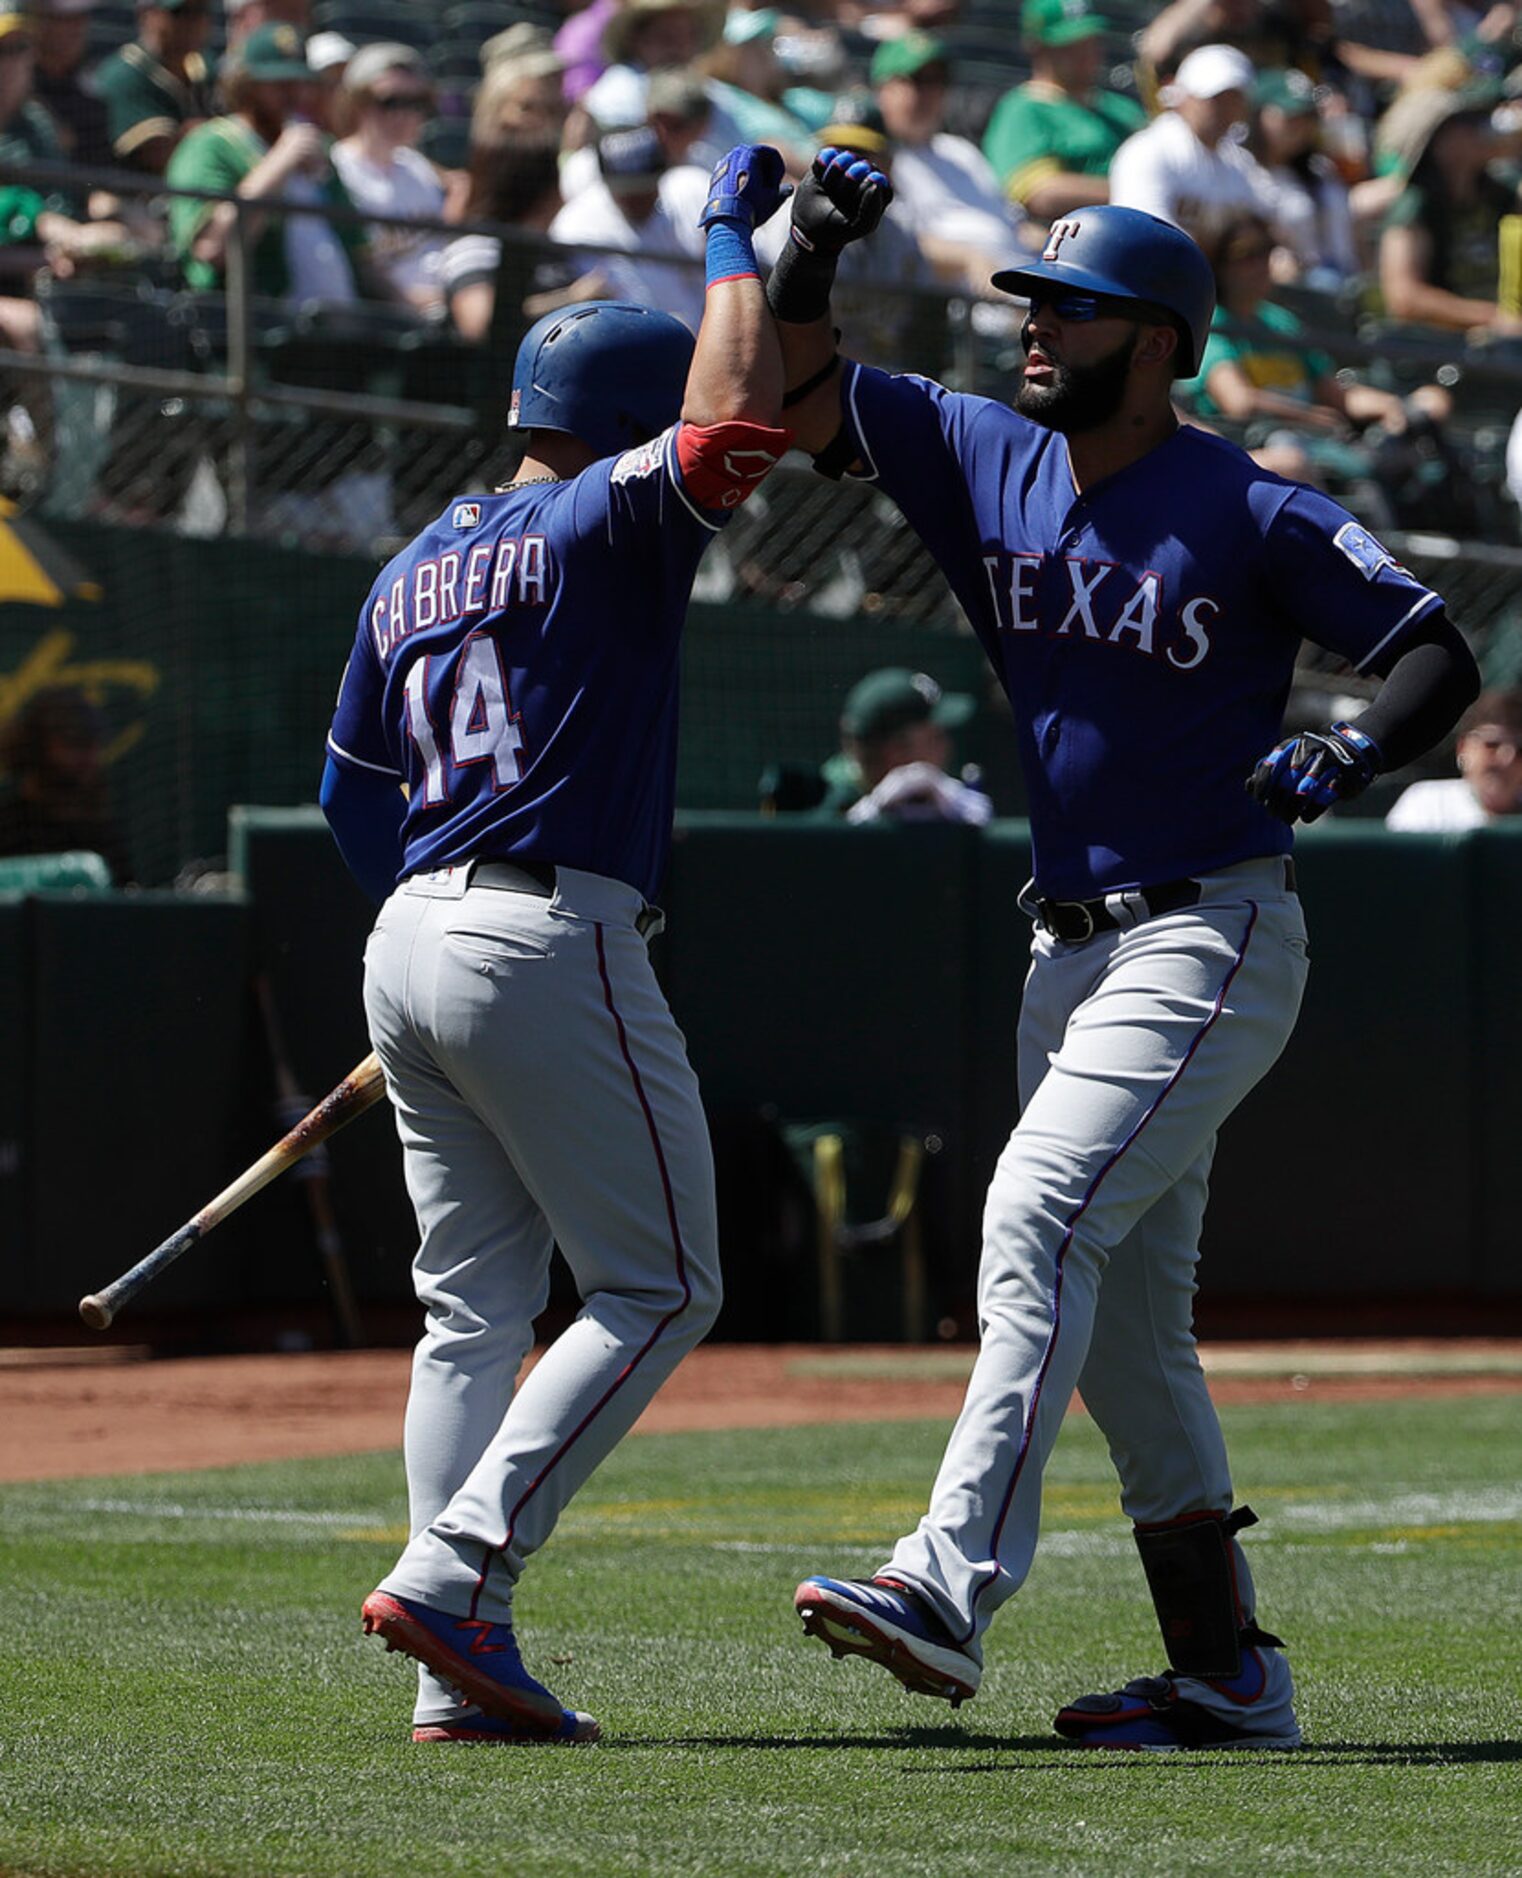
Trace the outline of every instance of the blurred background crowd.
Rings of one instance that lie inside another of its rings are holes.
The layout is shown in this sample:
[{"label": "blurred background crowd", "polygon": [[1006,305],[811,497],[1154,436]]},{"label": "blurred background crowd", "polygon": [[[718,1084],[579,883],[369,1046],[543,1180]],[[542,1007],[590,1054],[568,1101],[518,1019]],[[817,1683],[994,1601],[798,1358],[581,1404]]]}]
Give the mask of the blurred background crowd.
[{"label": "blurred background crowd", "polygon": [[[773,142],[797,175],[824,142],[862,150],[892,174],[897,196],[880,237],[846,256],[842,317],[868,357],[948,373],[947,305],[962,317],[985,388],[1017,344],[1018,314],[986,284],[1069,209],[1104,199],[1149,209],[1189,229],[1215,262],[1221,303],[1202,373],[1179,391],[1187,413],[1242,440],[1276,470],[1334,488],[1373,522],[1517,537],[1512,489],[1522,483],[1522,209],[1522,36],[1511,0],[1476,9],[1460,0],[1094,0],[808,0],[786,8],[691,0],[32,0],[0,15],[0,345],[14,356],[99,347],[102,291],[139,288],[140,325],[183,326],[203,356],[224,356],[216,316],[184,308],[239,287],[262,308],[258,337],[411,341],[479,349],[500,363],[532,318],[575,297],[634,297],[696,323],[702,305],[697,212],[709,165],[735,140]],[[57,408],[24,375],[10,387],[1,488],[48,458]],[[155,477],[96,475],[90,501],[132,519],[158,519],[185,496],[170,461]],[[363,464],[349,463],[342,498],[351,539],[367,512]],[[285,366],[276,376],[320,385],[321,345]],[[128,188],[120,172],[233,202]],[[502,385],[489,370],[472,395],[489,412]],[[335,388],[373,389],[373,379],[336,372]]]}]

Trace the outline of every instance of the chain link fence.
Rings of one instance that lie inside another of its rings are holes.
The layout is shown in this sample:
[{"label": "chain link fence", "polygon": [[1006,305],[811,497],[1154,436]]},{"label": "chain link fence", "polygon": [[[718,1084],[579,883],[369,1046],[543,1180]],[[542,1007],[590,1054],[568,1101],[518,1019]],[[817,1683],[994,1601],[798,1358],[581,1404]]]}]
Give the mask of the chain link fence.
[{"label": "chain link fence", "polygon": [[[490,487],[512,473],[517,454],[504,423],[513,347],[527,320],[496,319],[492,347],[467,346],[444,327],[381,304],[295,305],[264,301],[248,292],[249,203],[238,203],[224,293],[185,292],[173,257],[149,244],[128,267],[37,278],[38,351],[0,350],[0,491],[46,519],[94,520],[194,537],[243,537],[311,551],[381,556],[417,531],[457,494]],[[1345,365],[1399,387],[1429,379],[1451,389],[1463,457],[1431,466],[1431,513],[1453,514],[1451,478],[1463,474],[1481,494],[1468,508],[1484,541],[1395,531],[1391,544],[1445,592],[1494,678],[1515,676],[1522,568],[1515,508],[1502,489],[1501,461],[1512,415],[1522,402],[1522,357],[1376,326],[1363,307],[1314,302],[1310,337]],[[704,563],[698,597],[838,619],[883,620],[957,634],[967,628],[941,574],[889,501],[861,483],[826,484],[794,457],[744,509]],[[862,279],[840,287],[836,304],[845,348],[894,369],[921,371],[961,390],[1006,396],[1020,357],[1017,308]],[[141,199],[141,226],[163,222],[170,191],[138,177],[39,167],[0,170],[14,181],[95,183]],[[539,252],[566,253],[518,230],[489,227],[521,283]],[[1348,683],[1315,648],[1306,648],[1301,671],[1308,688],[1326,690]],[[409,230],[459,235],[443,224],[398,223]],[[1358,508],[1358,488],[1338,492]]]}]

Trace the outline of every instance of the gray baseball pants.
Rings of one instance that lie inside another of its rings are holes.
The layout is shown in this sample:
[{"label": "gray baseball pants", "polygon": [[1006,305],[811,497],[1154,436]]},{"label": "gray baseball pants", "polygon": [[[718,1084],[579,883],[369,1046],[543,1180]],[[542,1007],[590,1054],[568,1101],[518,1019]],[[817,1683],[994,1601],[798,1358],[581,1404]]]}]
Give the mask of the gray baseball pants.
[{"label": "gray baseball pants", "polygon": [[[371,1037],[384,1067],[421,1238],[413,1274],[427,1322],[415,1356],[404,1432],[412,1538],[381,1588],[459,1615],[503,1621],[525,1561],[548,1539],[565,1504],[634,1423],[664,1380],[711,1326],[721,1301],[713,1175],[706,1122],[683,1040],[651,969],[638,891],[611,879],[562,867],[552,899],[475,884],[464,866],[406,880],[383,906],[366,950],[365,999]],[[576,1281],[582,1309],[517,1389],[514,1384],[548,1294],[551,1247],[557,1243]],[[423,1669],[416,1720],[437,1721],[461,1711],[458,1696]]]},{"label": "gray baseball pants", "polygon": [[[926,1596],[977,1660],[988,1621],[1026,1579],[1036,1547],[1043,1470],[1076,1385],[1106,1438],[1128,1517],[1151,1523],[1233,1505],[1226,1449],[1196,1350],[1191,1321],[1199,1238],[1217,1129],[1282,1053],[1297,1017],[1308,968],[1302,913],[1278,859],[1245,863],[1204,879],[1200,905],[1071,945],[1037,929],[1018,1033],[1021,1117],[1002,1155],[987,1198],[979,1290],[981,1349],[924,1518],[881,1569]],[[1250,1613],[1253,1581],[1238,1550],[1239,1581]],[[1290,1683],[1278,1653],[1269,1651],[1272,1673]]]}]

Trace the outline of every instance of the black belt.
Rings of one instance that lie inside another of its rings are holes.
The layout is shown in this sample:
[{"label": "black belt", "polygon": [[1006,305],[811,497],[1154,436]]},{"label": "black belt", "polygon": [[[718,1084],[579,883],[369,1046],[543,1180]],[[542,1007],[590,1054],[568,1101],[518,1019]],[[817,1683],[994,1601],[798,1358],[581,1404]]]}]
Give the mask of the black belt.
[{"label": "black belt", "polygon": [[557,871],[554,865],[529,861],[514,862],[502,861],[478,861],[471,866],[470,885],[522,893],[545,898],[553,897],[557,884]]},{"label": "black belt", "polygon": [[[552,864],[528,861],[512,862],[494,861],[477,861],[471,865],[470,885],[549,898],[555,894],[558,879],[556,867]],[[664,915],[658,907],[646,904],[635,918],[635,930],[647,939],[664,928]]]},{"label": "black belt", "polygon": [[[1061,901],[1033,894],[1025,904],[1046,930],[1064,943],[1082,943],[1099,932],[1129,929],[1145,920],[1198,904],[1204,892],[1200,880],[1190,878],[1156,884],[1145,888],[1124,890],[1086,901]],[[1293,858],[1284,857],[1284,890],[1294,893],[1298,889]]]}]

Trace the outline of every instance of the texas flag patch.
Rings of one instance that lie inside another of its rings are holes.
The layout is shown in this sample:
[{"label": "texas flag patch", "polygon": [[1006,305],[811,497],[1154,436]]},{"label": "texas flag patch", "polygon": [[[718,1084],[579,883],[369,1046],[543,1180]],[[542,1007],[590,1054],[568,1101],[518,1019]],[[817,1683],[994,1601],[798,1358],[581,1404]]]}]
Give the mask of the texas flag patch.
[{"label": "texas flag patch", "polygon": [[1387,567],[1397,574],[1409,579],[1415,578],[1378,539],[1360,524],[1350,521],[1339,528],[1333,538],[1334,543],[1362,574],[1366,580],[1372,581],[1383,567]]},{"label": "texas flag patch", "polygon": [[463,502],[455,506],[452,513],[452,527],[457,531],[471,530],[479,526],[481,518],[481,507],[479,503]]}]

